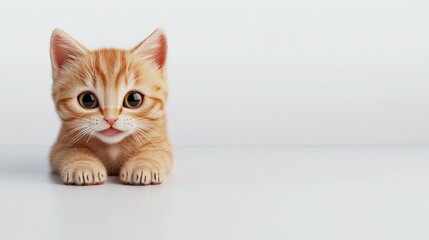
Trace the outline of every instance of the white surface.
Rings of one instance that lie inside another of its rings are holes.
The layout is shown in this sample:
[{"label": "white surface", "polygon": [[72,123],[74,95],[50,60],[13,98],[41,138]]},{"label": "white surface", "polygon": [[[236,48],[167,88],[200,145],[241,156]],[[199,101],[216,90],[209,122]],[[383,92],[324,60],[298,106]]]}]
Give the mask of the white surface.
[{"label": "white surface", "polygon": [[0,147],[0,231],[2,239],[176,239],[274,239],[379,240],[384,239],[393,240],[402,239],[425,240],[429,238],[429,148],[425,147],[200,147],[180,147],[176,149],[177,161],[174,173],[161,186],[139,187],[119,185],[115,178],[110,178],[108,183],[100,186],[82,187],[66,186],[59,184],[59,178],[49,173],[46,156],[48,149],[43,147]]},{"label": "white surface", "polygon": [[1,125],[0,144],[33,144],[50,145],[55,139],[59,124],[51,100],[51,73],[48,49],[50,34],[54,27],[61,27],[90,48],[110,46],[131,48],[159,26],[166,28],[170,46],[169,65],[171,97],[168,105],[173,142],[180,145],[285,144],[341,144],[397,144],[402,145],[429,144],[429,93],[429,69],[429,1],[415,0],[367,0],[353,1],[331,0],[291,0],[239,1],[221,0],[210,3],[203,1],[72,1],[43,0],[37,1],[15,1],[1,0],[0,5],[0,93]]}]

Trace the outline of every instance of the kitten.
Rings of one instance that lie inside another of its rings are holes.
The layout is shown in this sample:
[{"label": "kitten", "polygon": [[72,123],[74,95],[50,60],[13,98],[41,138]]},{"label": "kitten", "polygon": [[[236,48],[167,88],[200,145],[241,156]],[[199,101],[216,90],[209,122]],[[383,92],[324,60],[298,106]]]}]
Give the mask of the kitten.
[{"label": "kitten", "polygon": [[118,175],[121,183],[139,185],[160,184],[173,165],[172,150],[167,131],[165,105],[168,93],[167,88],[166,58],[167,50],[166,36],[162,29],[157,29],[146,39],[131,50],[107,49],[89,50],[61,30],[56,28],[52,33],[50,51],[53,75],[53,84],[52,93],[57,112],[62,122],[61,130],[50,154],[50,163],[54,172],[59,174],[65,184],[80,185],[102,184],[108,175]]}]

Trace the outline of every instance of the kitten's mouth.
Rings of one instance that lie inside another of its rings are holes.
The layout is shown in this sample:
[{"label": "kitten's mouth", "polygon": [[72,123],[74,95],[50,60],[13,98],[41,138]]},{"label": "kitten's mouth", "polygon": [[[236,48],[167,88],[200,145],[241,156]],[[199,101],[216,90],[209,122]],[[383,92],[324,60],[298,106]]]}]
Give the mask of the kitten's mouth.
[{"label": "kitten's mouth", "polygon": [[116,129],[112,127],[109,128],[99,132],[100,133],[107,136],[114,136],[122,132],[122,131]]}]

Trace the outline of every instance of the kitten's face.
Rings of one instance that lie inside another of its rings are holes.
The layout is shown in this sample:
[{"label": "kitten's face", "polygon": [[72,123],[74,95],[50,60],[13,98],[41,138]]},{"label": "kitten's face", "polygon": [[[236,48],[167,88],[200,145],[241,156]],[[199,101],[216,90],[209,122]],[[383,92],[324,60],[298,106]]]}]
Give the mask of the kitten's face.
[{"label": "kitten's face", "polygon": [[93,51],[89,51],[60,30],[53,34],[51,45],[51,54],[53,65],[54,78],[53,95],[58,113],[68,133],[69,143],[72,144],[84,138],[89,140],[95,137],[106,143],[113,144],[121,141],[128,136],[132,136],[138,141],[149,141],[157,120],[164,115],[164,104],[167,96],[165,66],[166,45],[165,36],[161,30],[156,31],[147,39],[130,51],[111,49],[105,49]]}]

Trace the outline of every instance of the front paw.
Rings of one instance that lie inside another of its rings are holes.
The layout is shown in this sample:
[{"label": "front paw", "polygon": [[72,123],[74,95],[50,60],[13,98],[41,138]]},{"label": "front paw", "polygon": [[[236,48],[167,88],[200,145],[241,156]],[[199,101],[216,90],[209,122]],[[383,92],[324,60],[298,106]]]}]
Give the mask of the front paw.
[{"label": "front paw", "polygon": [[155,164],[151,164],[150,162],[142,161],[132,161],[128,162],[121,168],[119,177],[122,183],[126,184],[137,185],[150,185],[150,184],[154,185],[161,184],[164,177],[163,171]]},{"label": "front paw", "polygon": [[61,178],[65,184],[72,185],[95,185],[104,183],[107,177],[107,173],[105,168],[100,164],[85,160],[81,160],[83,161],[79,161],[68,163],[64,166],[61,172]]}]

